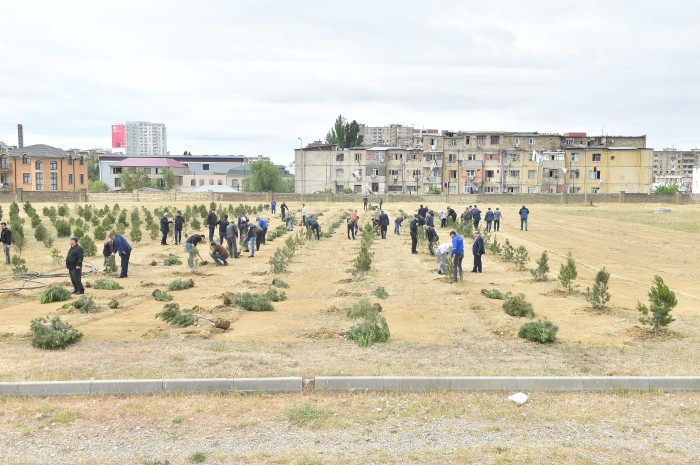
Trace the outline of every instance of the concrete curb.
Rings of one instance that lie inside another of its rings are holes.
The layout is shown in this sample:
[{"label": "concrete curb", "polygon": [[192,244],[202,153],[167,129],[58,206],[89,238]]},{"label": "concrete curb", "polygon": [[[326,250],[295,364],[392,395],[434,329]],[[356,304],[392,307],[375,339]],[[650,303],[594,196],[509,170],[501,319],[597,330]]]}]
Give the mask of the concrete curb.
[{"label": "concrete curb", "polygon": [[[394,377],[316,377],[312,383],[316,392],[419,392],[442,391],[554,391],[560,392],[622,390],[643,391],[647,390],[700,392],[700,377],[642,377],[636,376],[620,377]],[[21,382],[0,382],[0,396],[22,396],[35,397],[100,394],[118,395],[133,394],[155,394],[169,392],[191,393],[195,392],[286,393],[302,393],[304,381],[301,377],[281,377],[277,378],[231,378],[112,380],[55,381]]]}]

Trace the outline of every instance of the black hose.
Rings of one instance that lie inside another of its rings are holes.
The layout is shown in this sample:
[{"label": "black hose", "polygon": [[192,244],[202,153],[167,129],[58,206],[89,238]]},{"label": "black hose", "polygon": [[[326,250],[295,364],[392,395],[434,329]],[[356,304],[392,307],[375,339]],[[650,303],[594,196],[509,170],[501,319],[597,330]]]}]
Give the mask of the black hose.
[{"label": "black hose", "polygon": [[[29,290],[40,289],[48,285],[38,279],[63,278],[69,278],[69,273],[67,272],[45,274],[37,272],[31,272],[20,275],[14,275],[10,277],[0,278],[0,284],[6,281],[14,280],[20,282],[22,286],[16,287],[0,287],[0,293],[5,292],[16,292],[24,290]],[[88,276],[98,271],[97,270],[96,266],[88,262],[84,262],[83,269],[88,269],[81,274],[84,276]]]}]

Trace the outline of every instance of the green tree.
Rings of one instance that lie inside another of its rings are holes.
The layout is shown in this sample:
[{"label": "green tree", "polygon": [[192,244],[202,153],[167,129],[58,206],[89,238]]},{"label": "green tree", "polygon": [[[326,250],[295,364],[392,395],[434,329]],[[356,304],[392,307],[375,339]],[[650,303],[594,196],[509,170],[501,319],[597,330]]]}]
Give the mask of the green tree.
[{"label": "green tree", "polygon": [[94,181],[100,181],[99,168],[99,161],[97,156],[90,156],[88,159],[88,180],[91,184]]},{"label": "green tree", "polygon": [[610,274],[604,267],[601,270],[597,272],[593,288],[587,288],[586,293],[586,299],[594,309],[601,309],[605,308],[606,304],[610,299],[610,294],[608,290],[608,282]]},{"label": "green tree", "polygon": [[326,143],[340,146],[342,148],[346,148],[355,147],[361,145],[364,137],[359,134],[360,128],[359,124],[354,119],[352,122],[348,122],[341,114],[336,119],[333,127],[327,134],[326,139]]},{"label": "green tree", "polygon": [[666,286],[661,276],[655,275],[653,284],[648,295],[650,302],[649,308],[638,301],[637,309],[642,315],[639,319],[641,323],[653,326],[656,335],[660,327],[668,325],[675,320],[670,314],[671,311],[677,304],[675,293]]},{"label": "green tree", "polygon": [[279,167],[270,162],[264,161],[256,161],[251,164],[251,174],[243,180],[243,190],[247,192],[280,192],[279,188],[283,185]]},{"label": "green tree", "polygon": [[672,184],[670,185],[660,186],[655,189],[654,193],[660,195],[673,195],[679,192],[679,186],[676,184]]},{"label": "green tree", "polygon": [[536,261],[537,267],[538,268],[530,270],[530,271],[536,281],[547,281],[548,279],[547,275],[550,270],[548,263],[548,254],[546,250],[545,250],[538,261]]},{"label": "green tree", "polygon": [[566,263],[562,263],[560,266],[560,271],[558,277],[558,279],[562,285],[567,291],[569,294],[573,293],[575,286],[573,283],[577,276],[577,271],[575,262],[572,255],[570,250],[567,255]]},{"label": "green tree", "polygon": [[122,191],[127,192],[131,192],[134,190],[152,186],[152,182],[145,170],[141,169],[128,168],[123,170],[121,174],[122,186]]},{"label": "green tree", "polygon": [[94,181],[90,181],[88,188],[89,193],[90,192],[105,192],[109,190],[109,185],[104,182],[100,180],[92,180]]},{"label": "green tree", "polygon": [[168,191],[172,190],[175,185],[175,175],[171,168],[167,167],[162,170],[162,176],[164,183],[164,190]]}]

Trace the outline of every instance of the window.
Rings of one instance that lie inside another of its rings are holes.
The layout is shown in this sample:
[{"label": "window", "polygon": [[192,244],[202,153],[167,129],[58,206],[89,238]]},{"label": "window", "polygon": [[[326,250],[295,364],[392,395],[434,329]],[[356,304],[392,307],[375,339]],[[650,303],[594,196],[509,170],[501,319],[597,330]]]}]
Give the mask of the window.
[{"label": "window", "polygon": [[398,176],[399,172],[398,170],[392,169],[387,171],[390,176]]},{"label": "window", "polygon": [[50,161],[50,170],[57,170],[57,161]]},{"label": "window", "polygon": [[120,167],[118,168],[112,168],[113,175],[114,174],[120,174],[122,172],[122,168]]},{"label": "window", "polygon": [[477,146],[481,146],[485,144],[485,136],[477,136]]},{"label": "window", "polygon": [[73,174],[69,173],[68,176],[68,184],[71,185],[73,184]]},{"label": "window", "polygon": [[580,175],[579,171],[578,169],[572,170],[574,169],[570,170],[570,175],[571,179],[579,179]]},{"label": "window", "polygon": [[467,156],[467,160],[470,161],[475,161],[476,159],[476,154],[468,154]]},{"label": "window", "polygon": [[362,193],[362,185],[354,185],[354,193],[358,193],[356,194]]},{"label": "window", "polygon": [[340,169],[336,169],[336,179],[345,177],[344,176],[344,169],[342,168],[338,168]]},{"label": "window", "polygon": [[119,178],[115,178],[114,180],[114,184],[115,188],[121,188],[121,179]]},{"label": "window", "polygon": [[344,154],[340,153],[341,154],[336,154],[336,162],[344,162]]},{"label": "window", "polygon": [[470,144],[470,140],[471,140],[470,136],[465,136],[465,144],[468,145]]},{"label": "window", "polygon": [[68,164],[69,166],[73,165],[73,159],[70,155],[68,158]]},{"label": "window", "polygon": [[435,146],[437,145],[437,140],[433,138],[431,138],[430,141],[430,145],[434,147]]},{"label": "window", "polygon": [[209,179],[208,181],[208,185],[214,185],[214,181],[213,179]]},{"label": "window", "polygon": [[601,154],[592,154],[592,161],[595,162],[600,162],[601,160]]},{"label": "window", "polygon": [[84,174],[80,174],[80,185],[84,185],[85,184],[84,179],[85,174],[84,176]]},{"label": "window", "polygon": [[357,162],[361,162],[362,160],[362,154],[360,153],[355,153],[355,161]]},{"label": "window", "polygon": [[196,187],[196,181],[195,179],[191,179],[190,182],[190,186],[192,187]]},{"label": "window", "polygon": [[24,173],[23,176],[23,184],[31,184],[31,180],[30,175],[29,173]]},{"label": "window", "polygon": [[448,139],[447,141],[447,145],[450,146],[456,146],[457,144],[457,143],[456,139]]},{"label": "window", "polygon": [[588,178],[588,179],[595,180],[600,180],[601,178],[601,171],[598,170],[594,168],[594,169],[589,171]]},{"label": "window", "polygon": [[521,143],[521,138],[515,138],[514,145],[519,146]]},{"label": "window", "polygon": [[163,188],[164,188],[165,184],[165,180],[162,178],[158,178],[156,181],[158,187]]},{"label": "window", "polygon": [[155,171],[154,174],[159,175],[157,174],[162,174],[162,172],[160,168],[155,168],[154,171]]},{"label": "window", "polygon": [[204,185],[204,181],[205,180],[201,179],[199,181],[199,186],[203,186]]},{"label": "window", "polygon": [[494,177],[494,170],[486,170],[485,173],[485,177],[489,180]]},{"label": "window", "polygon": [[592,188],[591,191],[591,193],[595,194],[599,193],[600,189],[601,188]]},{"label": "window", "polygon": [[570,186],[569,189],[569,194],[574,194],[578,193],[580,188],[578,187]]},{"label": "window", "polygon": [[421,174],[421,170],[413,170],[412,173],[412,175],[414,179],[418,179],[419,178]]},{"label": "window", "polygon": [[416,154],[414,153],[410,154],[407,154],[407,160],[411,161],[415,161],[416,159]]},{"label": "window", "polygon": [[219,186],[223,185],[223,180],[217,180],[217,185],[221,185]]},{"label": "window", "polygon": [[500,141],[500,137],[498,136],[490,136],[490,141],[491,145],[498,145]]},{"label": "window", "polygon": [[203,163],[202,168],[204,171],[208,171],[210,169],[210,165],[208,164],[204,164]]},{"label": "window", "polygon": [[528,179],[536,179],[537,177],[537,170],[528,170]]},{"label": "window", "polygon": [[373,168],[372,171],[372,176],[378,176],[379,174],[379,169],[377,168]]},{"label": "window", "polygon": [[511,170],[508,172],[508,176],[513,177],[519,178],[520,176],[520,171],[518,170]]},{"label": "window", "polygon": [[467,169],[466,174],[469,179],[473,179],[475,176],[475,170],[468,170]]},{"label": "window", "polygon": [[22,159],[22,164],[30,165],[30,158],[26,155],[24,155]]},{"label": "window", "polygon": [[151,174],[152,171],[151,168],[143,168],[143,171],[147,174]]},{"label": "window", "polygon": [[534,145],[535,143],[535,138],[529,138],[529,145]]},{"label": "window", "polygon": [[528,187],[528,193],[537,193],[537,187]]},{"label": "window", "polygon": [[571,156],[571,163],[577,163],[580,161],[580,157],[579,153],[572,153]]},{"label": "window", "polygon": [[81,156],[79,159],[79,165],[82,166],[84,165],[84,160]]},{"label": "window", "polygon": [[449,178],[452,179],[457,179],[457,170],[450,170],[449,174]]},{"label": "window", "polygon": [[489,186],[485,188],[485,193],[494,193],[496,192],[496,188],[493,186]]},{"label": "window", "polygon": [[41,172],[37,172],[36,175],[36,182],[35,189],[38,191],[43,191],[44,189],[44,180],[43,173]]},{"label": "window", "polygon": [[454,154],[449,154],[448,157],[448,161],[451,162],[455,162],[456,160],[456,155]]},{"label": "window", "polygon": [[57,173],[50,173],[50,190],[53,191],[57,191],[58,189],[58,178]]},{"label": "window", "polygon": [[518,155],[520,154],[512,154],[510,155],[511,161],[519,161],[520,156]]},{"label": "window", "polygon": [[38,170],[43,170],[43,162],[41,161],[35,161],[35,169]]}]

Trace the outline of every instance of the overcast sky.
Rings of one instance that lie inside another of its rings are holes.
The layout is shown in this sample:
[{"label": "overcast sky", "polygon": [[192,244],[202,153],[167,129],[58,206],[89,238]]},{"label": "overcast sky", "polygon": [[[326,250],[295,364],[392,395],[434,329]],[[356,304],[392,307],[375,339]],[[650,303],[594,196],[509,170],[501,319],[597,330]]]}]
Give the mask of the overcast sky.
[{"label": "overcast sky", "polygon": [[267,155],[279,163],[289,163],[298,144],[324,138],[338,114],[375,127],[392,123],[444,130],[483,130],[604,133],[618,135],[648,135],[648,147],[688,149],[700,146],[700,2],[692,0],[508,1],[378,1],[152,0],[88,1],[1,1],[0,65],[0,140],[17,145],[16,123],[24,124],[25,145],[43,143],[63,148],[110,148],[112,122],[140,120],[166,124],[170,153]]}]

